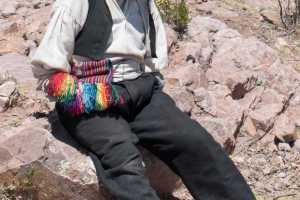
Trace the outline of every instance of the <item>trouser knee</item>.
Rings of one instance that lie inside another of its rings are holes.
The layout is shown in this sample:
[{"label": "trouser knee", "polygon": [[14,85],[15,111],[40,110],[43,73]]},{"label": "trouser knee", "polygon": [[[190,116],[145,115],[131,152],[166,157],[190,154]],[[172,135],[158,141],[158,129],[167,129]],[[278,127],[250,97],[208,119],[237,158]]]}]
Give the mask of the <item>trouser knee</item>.
[{"label": "trouser knee", "polygon": [[140,152],[137,148],[135,144],[129,142],[125,142],[117,145],[113,145],[112,147],[108,149],[101,159],[101,162],[104,168],[110,169],[115,168],[122,168],[123,170],[136,171],[136,170],[140,171],[144,171],[144,167],[141,153]]}]

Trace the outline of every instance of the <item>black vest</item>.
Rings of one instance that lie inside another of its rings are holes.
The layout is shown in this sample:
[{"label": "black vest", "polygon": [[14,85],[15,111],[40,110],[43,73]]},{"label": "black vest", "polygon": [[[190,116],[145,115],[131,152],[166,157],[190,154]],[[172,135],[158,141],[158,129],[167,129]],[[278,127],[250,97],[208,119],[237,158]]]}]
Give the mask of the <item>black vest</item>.
[{"label": "black vest", "polygon": [[74,54],[96,60],[101,58],[109,44],[112,31],[112,27],[113,23],[112,19],[111,14],[107,5],[104,0],[89,0],[89,6],[88,15],[84,26],[81,31],[76,38],[75,43]]},{"label": "black vest", "polygon": [[[89,0],[89,9],[87,18],[85,24],[83,28],[76,38],[75,43],[74,54],[92,59],[97,60],[102,58],[104,53],[111,41],[112,27],[113,23],[111,14],[109,9],[105,1],[106,0]],[[155,54],[155,43],[156,37],[153,18],[151,14],[149,18],[150,27],[150,31],[151,49],[152,57],[156,57]]]}]

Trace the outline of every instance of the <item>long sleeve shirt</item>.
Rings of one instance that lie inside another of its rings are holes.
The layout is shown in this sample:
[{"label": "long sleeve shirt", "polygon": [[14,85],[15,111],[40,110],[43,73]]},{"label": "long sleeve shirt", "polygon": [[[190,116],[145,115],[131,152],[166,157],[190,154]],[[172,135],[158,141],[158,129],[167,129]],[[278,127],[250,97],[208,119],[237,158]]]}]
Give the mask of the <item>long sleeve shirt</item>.
[{"label": "long sleeve shirt", "polygon": [[[112,32],[113,36],[113,40],[103,56],[112,58],[115,70],[113,77],[114,82],[120,81],[126,79],[131,79],[135,78],[144,72],[157,71],[167,65],[167,46],[165,30],[158,10],[153,0],[105,0],[108,6],[112,16],[113,22]],[[88,60],[88,58],[84,58],[73,54],[75,41],[76,37],[82,29],[85,23],[87,16],[89,7],[88,0],[57,0],[54,5],[50,21],[48,25],[47,30],[36,52],[32,58],[33,69],[34,73],[43,84],[54,71],[60,71],[71,72],[70,60],[74,59],[76,61]],[[156,58],[151,57],[150,41],[149,34],[150,30],[149,23],[149,17],[150,13],[153,17],[156,35]]]}]

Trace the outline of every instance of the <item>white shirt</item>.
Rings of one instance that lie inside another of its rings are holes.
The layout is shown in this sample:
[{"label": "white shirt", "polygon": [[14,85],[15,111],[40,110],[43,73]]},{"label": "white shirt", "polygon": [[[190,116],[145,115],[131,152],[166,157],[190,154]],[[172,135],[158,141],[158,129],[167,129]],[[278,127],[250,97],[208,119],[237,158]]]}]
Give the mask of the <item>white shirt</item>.
[{"label": "white shirt", "polygon": [[[113,81],[120,81],[126,79],[132,79],[144,72],[157,71],[166,66],[168,61],[167,56],[167,42],[164,27],[158,10],[153,0],[134,0],[134,4],[127,4],[133,0],[120,0],[119,3],[114,0],[105,0],[108,6],[112,15],[113,21],[113,28],[112,33],[114,38],[105,55],[113,58],[117,61],[115,66],[119,71],[114,74]],[[84,60],[88,59],[73,55],[75,39],[78,34],[84,25],[87,17],[89,5],[87,0],[57,0],[54,5],[50,21],[48,25],[47,30],[36,52],[31,60],[34,67],[34,74],[43,82],[54,72],[59,70],[61,71],[70,72],[71,68],[69,63],[72,57],[79,60]],[[149,24],[149,17],[148,10],[153,17],[156,35],[156,52],[157,58],[152,58],[150,53]],[[143,26],[141,26],[141,18],[137,14],[143,18]],[[140,11],[134,10],[137,6]],[[121,59],[125,61],[122,65]]]}]

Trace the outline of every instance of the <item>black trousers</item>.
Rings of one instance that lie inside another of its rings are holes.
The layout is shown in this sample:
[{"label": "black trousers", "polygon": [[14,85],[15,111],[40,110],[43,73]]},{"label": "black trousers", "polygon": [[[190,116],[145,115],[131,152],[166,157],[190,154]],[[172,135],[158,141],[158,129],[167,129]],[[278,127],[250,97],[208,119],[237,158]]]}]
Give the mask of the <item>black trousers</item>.
[{"label": "black trousers", "polygon": [[170,167],[175,173],[179,175],[193,196],[197,200],[251,200],[255,199],[249,187],[231,160],[205,129],[187,115],[179,110],[171,98],[159,89],[157,80],[152,73],[147,73],[134,80],[123,81],[115,84],[118,90],[125,98],[125,104],[110,109],[104,112],[100,112],[73,117],[63,112],[57,104],[57,109],[60,119],[67,130],[75,139],[92,153],[100,162],[95,164],[103,183],[117,200],[158,200],[159,198],[156,193],[151,187],[147,178],[144,174],[144,168],[141,154],[135,145],[138,143],[153,153]]}]

